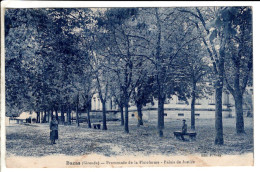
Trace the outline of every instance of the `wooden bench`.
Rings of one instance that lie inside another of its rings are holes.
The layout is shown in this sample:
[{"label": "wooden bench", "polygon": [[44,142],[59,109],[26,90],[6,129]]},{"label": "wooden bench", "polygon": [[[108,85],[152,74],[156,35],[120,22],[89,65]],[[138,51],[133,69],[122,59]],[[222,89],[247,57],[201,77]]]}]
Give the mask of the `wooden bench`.
[{"label": "wooden bench", "polygon": [[96,123],[94,124],[93,125],[94,129],[100,129],[101,128],[101,124]]},{"label": "wooden bench", "polygon": [[190,139],[196,139],[196,132],[191,132],[183,133],[180,131],[176,131],[175,130],[174,135],[176,138],[180,138],[181,136],[185,136],[185,135],[189,136]]}]

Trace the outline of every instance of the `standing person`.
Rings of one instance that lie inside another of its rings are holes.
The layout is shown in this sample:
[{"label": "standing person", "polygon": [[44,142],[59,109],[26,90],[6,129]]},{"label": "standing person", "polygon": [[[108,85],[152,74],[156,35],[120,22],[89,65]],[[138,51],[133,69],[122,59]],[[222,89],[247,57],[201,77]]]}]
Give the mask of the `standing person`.
[{"label": "standing person", "polygon": [[[182,134],[186,134],[187,132],[187,126],[186,121],[187,120],[183,119],[182,133]],[[182,140],[185,140],[183,135],[181,135]]]},{"label": "standing person", "polygon": [[50,130],[50,136],[51,144],[56,144],[55,141],[56,140],[58,139],[58,122],[54,116],[52,116],[52,119],[50,123],[50,128],[51,132]]}]

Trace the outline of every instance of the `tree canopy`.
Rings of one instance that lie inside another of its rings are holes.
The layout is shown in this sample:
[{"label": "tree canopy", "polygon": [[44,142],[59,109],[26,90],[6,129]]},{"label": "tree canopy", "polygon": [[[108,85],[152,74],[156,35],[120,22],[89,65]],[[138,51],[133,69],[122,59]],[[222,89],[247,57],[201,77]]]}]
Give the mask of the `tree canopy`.
[{"label": "tree canopy", "polygon": [[163,136],[164,120],[164,104],[167,99],[175,95],[184,101],[193,96],[193,106],[196,99],[207,94],[207,82],[214,82],[216,97],[216,144],[223,144],[222,107],[222,97],[223,87],[226,87],[236,100],[237,120],[237,133],[243,132],[243,120],[241,116],[241,104],[240,100],[247,86],[252,84],[252,69],[253,65],[252,48],[252,11],[250,7],[203,7],[179,8],[58,8],[24,9],[5,9],[5,35],[6,115],[11,116],[26,111],[42,112],[48,110],[57,111],[65,108],[69,111],[77,109],[90,109],[92,96],[97,93],[103,105],[103,129],[107,129],[106,124],[106,113],[105,104],[108,99],[113,99],[121,109],[121,119],[126,133],[129,133],[128,120],[128,108],[133,101],[139,109],[156,99],[158,108],[158,130],[159,136]]}]

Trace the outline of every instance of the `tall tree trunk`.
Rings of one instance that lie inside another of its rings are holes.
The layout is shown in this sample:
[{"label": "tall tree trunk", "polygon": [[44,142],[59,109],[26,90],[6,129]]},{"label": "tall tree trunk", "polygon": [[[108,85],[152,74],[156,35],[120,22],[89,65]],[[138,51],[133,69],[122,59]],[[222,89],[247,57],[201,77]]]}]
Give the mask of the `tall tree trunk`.
[{"label": "tall tree trunk", "polygon": [[40,112],[37,112],[37,116],[36,123],[40,123]]},{"label": "tall tree trunk", "polygon": [[194,130],[195,130],[195,102],[196,98],[195,95],[196,87],[196,83],[193,82],[192,96],[191,103],[191,129]]},{"label": "tall tree trunk", "polygon": [[164,121],[164,98],[163,98],[160,96],[159,95],[158,102],[158,131],[159,137],[163,137]]},{"label": "tall tree trunk", "polygon": [[64,105],[62,105],[61,108],[61,122],[63,125],[65,121],[64,110]]},{"label": "tall tree trunk", "polygon": [[[222,95],[223,85],[224,84],[218,83],[221,81],[216,81],[218,82],[215,89],[215,94],[216,92],[215,99],[215,131],[216,132],[215,139],[215,144],[218,145],[223,145],[224,143],[223,134],[223,130],[222,113]],[[223,79],[222,82],[223,83]]]},{"label": "tall tree trunk", "polygon": [[164,84],[165,83],[161,83],[162,77],[166,77],[165,76],[163,73],[162,66],[161,66],[163,62],[162,63],[161,52],[161,32],[162,32],[159,14],[158,12],[158,8],[155,8],[155,12],[157,30],[156,55],[156,59],[157,63],[156,65],[157,75],[156,77],[158,89],[158,126],[158,131],[159,137],[163,137],[164,119],[164,97],[162,96],[163,92],[162,84]]},{"label": "tall tree trunk", "polygon": [[122,105],[118,106],[120,107],[121,121],[121,126],[124,126],[124,114],[123,110],[124,106]]},{"label": "tall tree trunk", "polygon": [[79,127],[80,126],[79,119],[78,105],[78,104],[77,102],[76,109],[76,118],[77,126]]},{"label": "tall tree trunk", "polygon": [[138,122],[137,126],[140,127],[140,125],[143,125],[142,112],[142,104],[137,102],[137,106],[138,118]]},{"label": "tall tree trunk", "polygon": [[87,97],[88,97],[86,104],[87,114],[87,118],[88,128],[91,128],[91,121],[90,117],[91,105],[91,97],[90,99],[88,95]]},{"label": "tall tree trunk", "polygon": [[71,125],[71,115],[70,106],[68,106],[67,109],[67,124],[70,125]]},{"label": "tall tree trunk", "polygon": [[224,73],[224,64],[225,50],[224,52],[225,47],[225,43],[224,42],[222,46],[221,44],[220,53],[220,57],[218,65],[218,71],[216,71],[217,79],[215,86],[215,94],[216,92],[215,99],[215,133],[216,131],[215,138],[215,144],[218,145],[222,145],[224,144],[223,131],[222,112],[222,95],[223,91]]},{"label": "tall tree trunk", "polygon": [[243,109],[243,94],[240,88],[240,63],[238,63],[236,69],[236,73],[234,83],[234,88],[233,95],[235,102],[236,120],[236,132],[239,133],[237,134],[244,133],[244,126]]},{"label": "tall tree trunk", "polygon": [[68,126],[69,122],[69,107],[67,105],[66,109],[67,107],[66,118],[66,123]]},{"label": "tall tree trunk", "polygon": [[103,125],[102,130],[107,130],[106,119],[106,108],[105,104],[106,106],[106,101],[104,100],[100,101],[102,102],[102,106],[103,120]]},{"label": "tall tree trunk", "polygon": [[47,117],[48,120],[48,124],[50,121],[50,111],[48,109],[47,114],[48,119]]},{"label": "tall tree trunk", "polygon": [[87,108],[87,116],[88,124],[88,128],[91,128],[91,124],[90,115],[90,108]]},{"label": "tall tree trunk", "polygon": [[51,117],[50,122],[52,120],[53,116],[53,109],[51,109],[51,114],[50,119]]},{"label": "tall tree trunk", "polygon": [[69,115],[70,113],[70,119],[72,125],[74,119],[72,111],[73,111],[71,107],[70,106],[70,111]]},{"label": "tall tree trunk", "polygon": [[126,133],[129,133],[128,119],[128,102],[129,104],[128,98],[125,98],[125,104],[124,102],[125,110],[125,122],[124,120],[125,124],[124,122],[124,128]]},{"label": "tall tree trunk", "polygon": [[77,95],[76,106],[76,121],[78,128],[80,126],[79,119],[79,109],[78,111],[79,105],[79,91]]},{"label": "tall tree trunk", "polygon": [[126,104],[125,107],[125,122],[124,120],[125,124],[124,122],[124,128],[126,133],[129,133],[128,118],[128,104]]},{"label": "tall tree trunk", "polygon": [[[215,100],[216,105],[215,110],[215,131],[216,129],[215,144],[218,145],[222,145],[224,144],[223,131],[222,113],[222,95],[223,91],[224,73],[224,60],[225,59],[221,58],[219,60],[219,70],[217,76],[217,80],[215,86],[215,93],[216,91]],[[223,57],[224,57],[224,52],[222,49],[220,52],[220,56]]]},{"label": "tall tree trunk", "polygon": [[59,122],[58,113],[58,108],[56,108],[55,111],[55,116],[57,121]]},{"label": "tall tree trunk", "polygon": [[243,110],[243,97],[241,93],[236,93],[235,98],[234,96],[235,100],[235,104],[236,118],[236,131],[238,134],[246,132],[244,130],[244,125]]},{"label": "tall tree trunk", "polygon": [[72,122],[72,117],[73,119],[72,113],[72,109],[69,105],[69,123],[71,126]]}]

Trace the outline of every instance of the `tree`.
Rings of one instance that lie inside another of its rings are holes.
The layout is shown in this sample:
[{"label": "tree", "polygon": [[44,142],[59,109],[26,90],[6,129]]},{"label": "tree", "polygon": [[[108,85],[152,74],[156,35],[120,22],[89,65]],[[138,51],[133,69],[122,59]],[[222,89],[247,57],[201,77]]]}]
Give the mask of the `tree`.
[{"label": "tree", "polygon": [[112,77],[112,80],[116,83],[112,84],[114,86],[110,87],[110,89],[111,95],[114,101],[118,106],[120,110],[121,124],[121,126],[124,126],[124,100],[122,90],[122,86],[118,84],[122,84],[119,82],[118,83],[118,78],[119,77],[116,76]]},{"label": "tree", "polygon": [[216,101],[215,110],[215,129],[216,133],[215,138],[215,144],[220,145],[224,145],[223,133],[222,110],[222,95],[224,83],[224,77],[225,55],[226,51],[227,43],[230,37],[230,35],[234,35],[235,33],[234,29],[230,26],[229,16],[225,15],[227,7],[213,7],[205,8],[201,7],[203,8],[182,9],[180,11],[191,15],[189,19],[195,23],[197,27],[198,31],[200,31],[202,35],[202,40],[204,44],[207,49],[209,56],[212,62],[213,69],[215,74],[215,103]]},{"label": "tree", "polygon": [[[61,110],[62,118],[61,118],[64,123],[64,113],[67,107],[67,121],[70,125],[71,119],[71,111],[78,108],[80,96],[79,95],[82,91],[83,83],[80,79],[88,63],[89,59],[87,46],[89,42],[89,38],[88,33],[92,33],[88,30],[89,25],[93,25],[91,15],[91,10],[87,9],[8,9],[5,16],[7,24],[5,25],[6,29],[6,48],[8,53],[6,55],[6,67],[7,71],[6,75],[7,83],[7,103],[12,108],[17,107],[23,111],[36,111],[39,123],[40,112],[45,111],[43,121],[49,118],[49,114],[53,115],[54,110],[57,118],[59,110]],[[16,72],[17,78],[13,78],[10,76]],[[20,85],[14,81],[20,81]],[[14,97],[12,93],[17,93]],[[16,44],[13,40],[17,40]],[[20,101],[19,106],[17,101]],[[77,106],[75,108],[71,105]],[[84,74],[89,74],[85,72]]]},{"label": "tree", "polygon": [[95,88],[94,79],[93,75],[94,77],[93,71],[91,69],[87,69],[89,70],[86,70],[87,74],[83,75],[84,87],[82,95],[83,100],[84,104],[83,106],[87,111],[87,115],[88,127],[91,128],[91,121],[90,116],[91,106],[91,102],[92,98],[95,93],[96,89]]},{"label": "tree", "polygon": [[187,46],[186,58],[186,62],[183,62],[187,65],[187,70],[186,74],[188,81],[190,89],[190,95],[187,96],[192,98],[191,99],[191,129],[195,130],[195,103],[197,98],[202,98],[209,91],[207,87],[207,83],[206,77],[208,78],[210,70],[210,68],[206,58],[208,57],[203,56],[206,54],[205,51],[201,45],[201,41],[200,40],[196,40],[193,44]]},{"label": "tree", "polygon": [[[56,72],[62,80],[57,85],[59,92],[57,92],[59,101],[58,105],[62,111],[63,115],[65,110],[67,107],[67,121],[70,125],[71,113],[72,109],[76,109],[76,120],[79,125],[79,114],[78,110],[82,105],[79,100],[81,100],[81,94],[85,94],[88,86],[86,86],[86,80],[92,81],[89,76],[90,74],[91,76],[89,64],[90,63],[89,48],[91,44],[91,40],[90,38],[92,31],[88,28],[93,25],[92,16],[92,11],[89,9],[53,9],[50,15],[55,26],[53,31],[57,36],[55,40],[55,44],[50,45],[54,48],[56,56],[58,56],[56,59],[56,63],[59,64],[59,70]],[[62,115],[62,119],[64,118]]]},{"label": "tree", "polygon": [[[40,104],[42,100],[43,86],[40,82],[40,80],[42,73],[43,60],[39,60],[41,56],[37,55],[38,49],[42,49],[40,38],[45,31],[46,26],[50,23],[40,23],[46,21],[45,11],[40,9],[36,10],[24,9],[6,9],[5,19],[6,23],[5,28],[5,37],[6,55],[5,53],[6,61],[6,90],[7,114],[15,112],[9,112],[9,109],[13,109],[12,111],[16,109],[18,114],[23,111],[30,111],[34,110],[39,111],[41,107]],[[35,95],[35,89],[39,90],[39,94]],[[40,61],[32,60],[34,58]]]},{"label": "tree", "polygon": [[142,54],[145,58],[151,62],[150,70],[153,70],[152,74],[154,77],[154,96],[158,101],[158,132],[160,137],[164,136],[163,135],[164,121],[164,104],[165,100],[173,95],[177,95],[182,98],[185,98],[185,93],[186,85],[184,78],[186,77],[184,72],[186,69],[183,63],[185,50],[184,47],[191,43],[199,37],[195,36],[191,36],[191,33],[194,28],[194,24],[185,18],[186,16],[180,13],[176,8],[172,9],[162,8],[151,8],[149,9],[142,9],[140,16],[145,15],[150,16],[144,19],[145,26],[147,31],[142,33],[149,41],[149,47],[150,53]]},{"label": "tree", "polygon": [[96,88],[98,92],[99,97],[102,104],[102,113],[103,125],[102,129],[105,130],[107,130],[106,119],[106,103],[110,95],[109,91],[111,79],[110,76],[110,71],[103,67],[109,64],[109,59],[102,56],[98,55],[95,53],[93,53],[92,63],[91,65],[92,69],[94,72],[95,78]]},{"label": "tree", "polygon": [[139,79],[141,80],[140,81],[136,87],[135,92],[134,90],[132,98],[137,108],[138,116],[138,122],[137,126],[143,125],[142,112],[142,108],[144,105],[145,107],[147,103],[149,103],[153,102],[153,94],[152,96],[153,90],[153,86],[154,80],[152,76],[147,76],[147,71],[145,72],[143,72],[141,76],[143,77]]},{"label": "tree", "polygon": [[105,12],[103,17],[99,17],[99,26],[105,28],[105,33],[102,37],[102,46],[106,47],[100,52],[104,57],[109,58],[110,63],[106,64],[106,68],[113,72],[117,79],[117,83],[120,87],[118,93],[122,93],[123,102],[125,110],[124,128],[126,133],[129,133],[128,120],[128,110],[130,98],[133,91],[136,85],[139,81],[138,76],[138,70],[143,66],[140,66],[142,60],[141,56],[137,55],[136,52],[140,52],[141,46],[140,42],[147,44],[147,40],[139,36],[136,34],[137,30],[135,19],[137,13],[137,9],[133,8],[121,8],[119,9],[110,9]]},{"label": "tree", "polygon": [[243,96],[249,81],[252,77],[253,60],[252,49],[252,11],[250,7],[230,7],[222,11],[221,16],[224,20],[224,22],[228,22],[229,28],[235,34],[231,34],[227,43],[227,52],[225,55],[225,79],[227,88],[230,92],[234,98],[235,102],[236,118],[236,131],[239,135],[239,133],[244,133],[243,100]]}]

